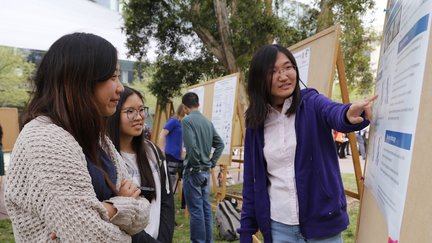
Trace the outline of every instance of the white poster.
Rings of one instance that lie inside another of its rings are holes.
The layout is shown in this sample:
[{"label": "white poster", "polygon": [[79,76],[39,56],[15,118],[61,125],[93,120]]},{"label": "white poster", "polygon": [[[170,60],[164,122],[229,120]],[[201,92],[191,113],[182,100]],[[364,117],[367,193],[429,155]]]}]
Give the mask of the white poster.
[{"label": "white poster", "polygon": [[212,122],[216,130],[224,142],[225,147],[222,154],[230,155],[233,120],[235,108],[235,101],[237,80],[237,76],[233,76],[228,78],[217,81],[214,86],[213,106],[212,111]]},{"label": "white poster", "polygon": [[203,113],[203,105],[205,101],[204,98],[204,91],[205,91],[203,86],[198,86],[200,87],[193,88],[189,90],[188,91],[188,92],[192,92],[196,93],[199,99],[199,105],[200,103],[199,109],[200,113],[204,114]]},{"label": "white poster", "polygon": [[302,50],[293,54],[295,58],[297,63],[297,67],[299,72],[300,80],[303,82],[300,82],[301,88],[305,88],[305,84],[307,87],[308,80],[308,76],[310,60],[310,54],[311,50],[310,47]]},{"label": "white poster", "polygon": [[378,97],[374,104],[374,120],[372,125],[374,129],[374,136],[369,139],[368,163],[366,167],[365,185],[373,194],[386,219],[389,235],[388,242],[398,242],[402,220],[411,163],[414,137],[416,130],[421,92],[425,70],[426,54],[429,42],[429,34],[430,30],[432,5],[431,1],[415,0],[403,0],[401,1],[390,1],[386,25],[384,29],[384,39],[381,48],[381,55],[377,78],[375,93]]}]

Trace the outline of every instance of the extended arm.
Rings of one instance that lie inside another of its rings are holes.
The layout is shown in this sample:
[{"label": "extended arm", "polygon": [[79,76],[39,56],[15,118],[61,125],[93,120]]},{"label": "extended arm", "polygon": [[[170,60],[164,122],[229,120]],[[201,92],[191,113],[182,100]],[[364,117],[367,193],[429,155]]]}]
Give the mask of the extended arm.
[{"label": "extended arm", "polygon": [[[374,99],[375,101],[377,97],[375,94],[375,96],[367,98],[367,99],[357,101],[353,103],[352,104],[348,110],[346,114],[347,119],[349,120],[351,124],[356,124],[360,123],[364,121],[364,119],[372,120],[372,106]],[[364,118],[362,116],[363,113],[365,113]]]},{"label": "extended arm", "polygon": [[342,104],[335,102],[324,96],[317,93],[310,101],[314,103],[315,109],[318,113],[321,118],[330,128],[340,132],[347,133],[355,131],[360,130],[368,125],[371,115],[368,114],[370,110],[369,106],[365,104],[360,105],[356,103],[350,104]]}]

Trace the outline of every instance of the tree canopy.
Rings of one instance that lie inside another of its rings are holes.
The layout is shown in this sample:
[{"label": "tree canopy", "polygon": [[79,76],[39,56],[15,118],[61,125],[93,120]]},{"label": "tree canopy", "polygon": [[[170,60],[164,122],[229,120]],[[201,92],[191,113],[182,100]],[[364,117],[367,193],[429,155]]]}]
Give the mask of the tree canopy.
[{"label": "tree canopy", "polygon": [[375,0],[362,0],[358,1],[346,0],[315,0],[315,4],[319,6],[320,12],[318,16],[317,27],[317,32],[334,25],[336,23],[340,23],[342,27],[342,45],[344,61],[348,83],[351,90],[355,90],[361,94],[368,94],[371,90],[373,79],[372,72],[376,71],[370,69],[370,58],[368,53],[372,52],[371,43],[377,41],[377,35],[371,28],[366,26],[363,20],[367,12],[373,9],[375,5]]},{"label": "tree canopy", "polygon": [[[314,34],[322,28],[328,27],[337,22],[341,22],[344,32],[355,26],[360,26],[356,32],[363,37],[355,36],[347,37],[342,41],[357,48],[348,48],[345,57],[354,57],[352,61],[345,60],[348,69],[357,74],[347,77],[356,80],[360,80],[358,73],[364,71],[366,67],[353,68],[364,55],[365,48],[361,48],[364,40],[365,31],[361,28],[361,17],[364,11],[373,7],[373,0],[352,1],[346,0],[322,0],[316,2],[317,6],[326,3],[326,7],[314,8],[294,1],[272,0],[130,0],[125,6],[123,15],[125,20],[124,30],[127,36],[127,45],[131,54],[144,61],[148,61],[146,57],[150,43],[156,42],[158,58],[155,63],[155,73],[149,85],[151,92],[157,96],[160,102],[164,103],[170,98],[179,94],[182,87],[213,78],[237,72],[246,72],[252,56],[257,49],[266,44],[277,42],[288,47]],[[323,11],[327,11],[329,17],[323,20]]]},{"label": "tree canopy", "polygon": [[28,83],[30,76],[34,69],[34,64],[27,62],[25,56],[19,50],[7,47],[0,47],[0,107],[15,107],[20,108],[24,107],[29,98],[29,90]]}]

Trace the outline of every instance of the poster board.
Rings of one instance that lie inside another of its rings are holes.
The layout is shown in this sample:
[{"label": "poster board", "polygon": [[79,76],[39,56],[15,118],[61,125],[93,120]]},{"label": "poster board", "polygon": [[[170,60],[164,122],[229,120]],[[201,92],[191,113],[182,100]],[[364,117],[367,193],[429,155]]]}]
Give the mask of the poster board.
[{"label": "poster board", "polygon": [[432,210],[430,206],[432,201],[432,189],[431,182],[432,168],[431,157],[432,115],[430,111],[432,102],[432,70],[428,67],[432,66],[431,30],[432,3],[429,1],[393,0],[388,2],[386,21],[384,28],[384,37],[381,47],[381,52],[375,93],[380,95],[374,105],[374,119],[371,125],[368,149],[368,160],[366,165],[365,184],[359,212],[357,234],[357,243],[394,242],[431,242],[432,238],[431,221]]},{"label": "poster board", "polygon": [[[317,89],[317,91],[331,99],[335,77],[335,69],[338,73],[339,86],[341,90],[341,95],[343,103],[349,103],[349,97],[345,69],[343,62],[342,51],[340,43],[341,30],[339,25],[335,25],[316,34],[288,48],[293,54],[296,59],[301,79],[306,86]],[[351,149],[355,176],[356,178],[357,191],[344,190],[347,195],[355,198],[360,199],[360,193],[363,187],[362,173],[357,145],[357,140],[354,133],[349,133],[348,135]]]},{"label": "poster board", "polygon": [[6,152],[11,152],[19,133],[19,129],[18,110],[15,108],[9,108],[3,107],[1,108],[0,109],[0,123],[2,127],[3,131],[3,151]]},{"label": "poster board", "polygon": [[[338,53],[340,33],[340,26],[336,25],[320,32],[315,35],[300,42],[288,48],[296,58],[301,80],[309,87],[317,89],[320,93],[330,98],[332,93],[332,89],[333,81],[335,76],[336,64]],[[328,61],[323,57],[329,57]]]},{"label": "poster board", "polygon": [[194,92],[198,94],[200,106],[199,108],[201,113],[210,120],[211,120],[216,130],[224,142],[225,147],[218,162],[221,165],[230,165],[232,156],[232,147],[234,142],[238,143],[238,140],[233,139],[240,137],[234,133],[242,130],[238,128],[240,121],[238,110],[238,100],[239,74],[237,73],[226,76],[195,85],[188,88],[188,92]]}]

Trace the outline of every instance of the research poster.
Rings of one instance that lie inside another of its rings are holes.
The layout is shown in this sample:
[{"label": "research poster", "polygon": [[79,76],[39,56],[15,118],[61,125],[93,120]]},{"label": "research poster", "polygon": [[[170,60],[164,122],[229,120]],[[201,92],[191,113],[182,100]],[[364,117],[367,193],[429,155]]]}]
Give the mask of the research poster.
[{"label": "research poster", "polygon": [[307,86],[308,80],[308,76],[310,60],[310,53],[311,49],[310,47],[302,50],[293,54],[296,60],[300,78],[302,82],[300,87],[303,89],[304,88],[306,88],[305,85]]},{"label": "research poster", "polygon": [[193,88],[187,91],[196,93],[199,99],[199,105],[200,103],[199,109],[200,113],[204,114],[203,113],[203,109],[204,105],[203,105],[205,102],[204,98],[204,94],[205,90],[203,86],[201,86]]},{"label": "research poster", "polygon": [[431,21],[432,1],[416,0],[401,0],[397,1],[389,1],[387,20],[384,30],[384,37],[381,49],[381,56],[378,71],[375,92],[378,96],[373,109],[374,118],[373,122],[374,134],[369,140],[368,163],[366,167],[365,185],[372,193],[386,220],[389,234],[388,242],[398,242],[399,238],[406,196],[416,129],[422,88],[425,70],[426,56],[429,43],[429,36]]},{"label": "research poster", "polygon": [[214,86],[214,91],[212,113],[212,122],[216,130],[224,142],[225,147],[222,154],[230,155],[233,120],[235,108],[235,102],[237,83],[237,76],[233,76],[217,81]]}]

